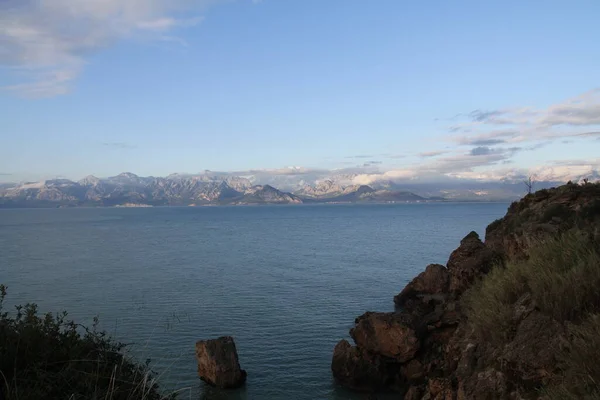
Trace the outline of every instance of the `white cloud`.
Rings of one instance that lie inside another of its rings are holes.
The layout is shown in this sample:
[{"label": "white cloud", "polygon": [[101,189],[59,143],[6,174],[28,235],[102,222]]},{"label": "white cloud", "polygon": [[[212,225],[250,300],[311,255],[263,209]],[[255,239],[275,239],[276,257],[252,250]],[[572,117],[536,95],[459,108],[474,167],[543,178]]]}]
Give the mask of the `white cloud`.
[{"label": "white cloud", "polygon": [[357,175],[353,178],[352,183],[356,185],[368,185],[373,183],[377,181],[385,180],[398,181],[410,180],[414,179],[418,177],[418,170],[414,169],[399,169],[395,170],[392,170],[381,173],[361,174]]},{"label": "white cloud", "polygon": [[479,169],[476,164],[484,165],[494,161],[501,161],[501,157],[494,156],[494,158],[485,160],[480,159],[473,164],[467,157],[455,157],[436,164],[414,166],[408,169],[390,170],[385,172],[356,175],[353,179],[352,184],[370,185],[382,181],[392,181],[397,183],[420,182],[429,182],[440,183],[453,179],[484,182],[513,181],[518,181],[528,176],[534,176],[537,181],[567,182],[569,180],[577,180],[588,177],[600,177],[600,159],[592,160],[579,160],[551,162],[529,168],[495,168]]},{"label": "white cloud", "polygon": [[540,120],[540,123],[545,126],[568,125],[579,126],[600,125],[600,89],[595,89],[560,104],[549,107],[548,109]]},{"label": "white cloud", "polygon": [[421,157],[425,158],[434,157],[444,154],[448,153],[448,151],[443,150],[439,150],[437,151],[432,151],[422,152],[418,154]]},{"label": "white cloud", "polygon": [[[511,108],[489,111],[477,110],[458,116],[469,119],[449,127],[450,132],[461,133],[450,137],[450,141],[460,145],[477,146],[488,146],[511,143],[532,142],[572,138],[582,138],[596,136],[600,125],[600,89],[594,89],[557,104],[552,105],[544,109],[537,109],[529,107]],[[498,129],[501,124],[504,128]]]},{"label": "white cloud", "polygon": [[222,0],[0,0],[0,64],[16,79],[21,82],[3,88],[30,97],[43,97],[64,94],[84,67],[87,54],[97,51],[118,41],[140,35],[161,39],[163,34],[176,28],[193,26],[201,21],[200,17],[188,18],[180,18],[183,11],[201,12],[205,7]]}]

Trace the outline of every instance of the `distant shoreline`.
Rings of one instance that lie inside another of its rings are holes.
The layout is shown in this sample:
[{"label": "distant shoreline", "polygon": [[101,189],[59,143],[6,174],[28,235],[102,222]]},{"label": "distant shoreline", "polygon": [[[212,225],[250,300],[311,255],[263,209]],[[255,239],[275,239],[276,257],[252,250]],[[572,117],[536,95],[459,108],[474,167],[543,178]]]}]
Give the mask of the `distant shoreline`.
[{"label": "distant shoreline", "polygon": [[414,205],[437,204],[510,204],[513,200],[505,200],[443,200],[395,202],[316,202],[294,203],[260,203],[238,204],[208,204],[186,205],[152,205],[146,204],[108,205],[44,205],[22,206],[12,206],[0,205],[0,210],[31,209],[109,209],[148,208],[202,208],[215,207],[219,208],[236,207],[253,207],[276,206],[290,206],[294,207],[301,206],[333,206],[366,205]]}]

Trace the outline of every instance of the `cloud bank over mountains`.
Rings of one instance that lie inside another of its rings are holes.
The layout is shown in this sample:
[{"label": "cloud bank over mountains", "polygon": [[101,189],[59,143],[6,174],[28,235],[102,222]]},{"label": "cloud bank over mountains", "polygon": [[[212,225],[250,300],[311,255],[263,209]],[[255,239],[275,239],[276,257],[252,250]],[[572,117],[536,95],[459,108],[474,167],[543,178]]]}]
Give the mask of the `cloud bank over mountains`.
[{"label": "cloud bank over mountains", "polygon": [[474,110],[451,118],[452,124],[444,128],[445,132],[438,137],[442,149],[425,151],[411,156],[413,162],[401,168],[393,168],[380,172],[363,174],[355,179],[365,184],[378,180],[426,180],[430,181],[451,179],[486,180],[518,179],[530,175],[535,175],[544,180],[564,181],[586,175],[595,176],[600,169],[600,158],[565,160],[558,157],[535,165],[525,166],[515,166],[514,161],[517,156],[527,157],[537,151],[557,143],[566,144],[585,144],[597,147],[600,139],[600,89],[594,89],[541,110],[531,107],[517,107],[498,110]]},{"label": "cloud bank over mountains", "polygon": [[[489,181],[518,180],[531,175],[540,180],[562,182],[586,177],[594,179],[600,171],[600,160],[597,156],[577,158],[568,152],[568,145],[586,149],[598,148],[600,137],[600,89],[594,89],[566,101],[552,105],[544,109],[525,107],[486,111],[476,110],[453,117],[451,125],[442,127],[446,133],[439,135],[438,149],[425,149],[421,152],[397,154],[384,154],[368,153],[346,156],[337,163],[340,168],[321,168],[299,167],[226,172],[221,174],[240,176],[250,175],[259,177],[259,183],[284,182],[283,187],[287,188],[285,181],[290,181],[292,186],[305,181],[310,183],[342,176],[348,184],[368,185],[379,181],[406,182],[446,182],[454,180],[475,181]],[[143,151],[143,144],[123,142],[100,142],[97,151]],[[554,145],[553,153],[546,154],[535,163],[523,164],[522,159],[532,157]],[[16,180],[20,174],[10,170],[0,177],[1,181]],[[80,178],[71,175],[72,180]],[[95,171],[85,171],[84,175]]]}]

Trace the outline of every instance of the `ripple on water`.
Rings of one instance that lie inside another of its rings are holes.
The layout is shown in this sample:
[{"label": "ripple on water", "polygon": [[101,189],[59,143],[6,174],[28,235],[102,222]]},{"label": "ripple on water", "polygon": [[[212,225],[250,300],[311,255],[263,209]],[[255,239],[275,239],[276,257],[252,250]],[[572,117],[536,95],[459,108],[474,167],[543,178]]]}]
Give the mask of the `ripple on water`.
[{"label": "ripple on water", "polygon": [[[4,268],[1,279],[9,286],[9,300],[16,302],[37,301],[43,311],[68,309],[72,317],[87,323],[98,313],[105,329],[132,345],[130,351],[141,359],[150,358],[164,388],[181,391],[181,398],[221,400],[288,399],[359,399],[363,398],[336,386],[329,371],[332,350],[339,339],[346,338],[356,316],[368,310],[388,311],[393,308],[392,298],[409,280],[431,262],[444,263],[464,235],[474,229],[482,234],[487,223],[505,214],[506,204],[412,204],[404,205],[381,205],[278,207],[27,210],[0,210],[0,255]],[[193,346],[196,340],[230,334],[235,337],[242,366],[250,375],[244,389],[224,393],[204,386],[197,377]]]}]

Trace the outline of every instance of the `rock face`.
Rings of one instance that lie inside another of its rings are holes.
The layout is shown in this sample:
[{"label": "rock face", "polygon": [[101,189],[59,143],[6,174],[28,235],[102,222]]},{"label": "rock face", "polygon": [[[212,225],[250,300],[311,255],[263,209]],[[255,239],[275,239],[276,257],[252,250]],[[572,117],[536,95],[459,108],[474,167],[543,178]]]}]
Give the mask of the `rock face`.
[{"label": "rock face", "polygon": [[397,306],[401,307],[410,301],[422,301],[425,296],[447,293],[450,281],[450,276],[446,267],[438,264],[430,264],[426,269],[409,283],[402,291],[402,292],[394,297],[394,301]]},{"label": "rock face", "polygon": [[334,376],[339,383],[354,390],[361,391],[370,391],[384,389],[389,386],[393,377],[393,369],[389,363],[381,356],[353,346],[347,340],[342,340],[335,346],[331,367]]},{"label": "rock face", "polygon": [[221,388],[236,388],[241,386],[245,383],[246,377],[246,372],[240,368],[235,342],[232,337],[227,336],[216,339],[210,340],[204,340],[196,342],[196,356],[198,364],[198,373],[201,379],[211,385]]},{"label": "rock face", "polygon": [[460,294],[470,287],[474,280],[489,272],[494,265],[500,262],[500,257],[492,250],[486,247],[476,232],[471,232],[462,240],[459,247],[451,253],[450,257],[447,263],[450,279],[449,291]]},{"label": "rock face", "polygon": [[508,301],[504,322],[509,325],[495,344],[476,335],[463,308],[462,298],[465,292],[494,268],[502,267],[506,262],[521,261],[528,258],[528,253],[535,240],[574,228],[593,241],[600,242],[600,184],[568,185],[531,194],[511,205],[505,217],[487,226],[485,244],[474,231],[462,239],[458,248],[451,253],[446,266],[432,263],[393,298],[397,310],[392,313],[368,312],[357,318],[350,332],[356,347],[344,340],[336,346],[332,363],[333,375],[340,384],[360,390],[397,390],[410,400],[448,400],[539,399],[539,389],[556,377],[560,363],[555,355],[568,335],[568,326],[541,312],[526,287]]},{"label": "rock face", "polygon": [[504,217],[490,224],[486,230],[485,244],[489,248],[503,255],[508,260],[519,260],[526,259],[530,246],[538,239],[550,234],[554,234],[568,230],[576,226],[580,231],[588,233],[595,241],[600,241],[600,227],[598,223],[598,216],[600,212],[600,184],[590,184],[578,185],[570,183],[553,189],[544,189],[528,195],[518,202],[512,203]]},{"label": "rock face", "polygon": [[416,336],[415,331],[403,322],[400,314],[392,313],[375,313],[369,312],[357,318],[355,327],[350,330],[350,334],[358,347],[366,350],[372,353],[376,353],[401,363],[413,359],[420,346],[420,342]]}]

